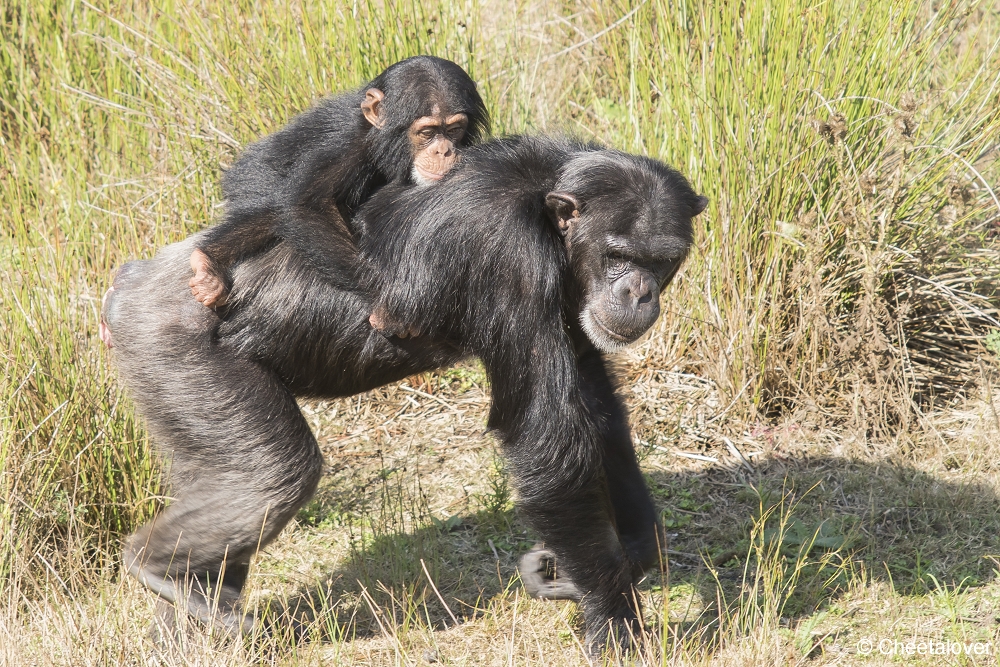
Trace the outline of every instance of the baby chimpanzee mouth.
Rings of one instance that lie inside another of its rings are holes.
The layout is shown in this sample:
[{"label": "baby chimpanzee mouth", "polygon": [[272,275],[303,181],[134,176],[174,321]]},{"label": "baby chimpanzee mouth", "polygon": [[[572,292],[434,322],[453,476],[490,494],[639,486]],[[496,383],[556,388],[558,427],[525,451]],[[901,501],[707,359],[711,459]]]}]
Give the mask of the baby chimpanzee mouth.
[{"label": "baby chimpanzee mouth", "polygon": [[414,166],[419,175],[424,178],[429,180],[433,180],[437,181],[443,178],[447,172],[438,173],[427,170],[423,168],[418,164],[414,164]]}]

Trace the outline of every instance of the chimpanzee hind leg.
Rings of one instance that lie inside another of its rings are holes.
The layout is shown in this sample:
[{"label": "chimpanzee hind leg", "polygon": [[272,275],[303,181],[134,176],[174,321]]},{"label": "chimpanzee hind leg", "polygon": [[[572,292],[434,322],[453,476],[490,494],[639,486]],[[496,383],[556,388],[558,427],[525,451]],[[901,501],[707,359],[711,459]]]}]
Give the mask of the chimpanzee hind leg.
[{"label": "chimpanzee hind leg", "polygon": [[[598,353],[590,353],[580,360],[581,377],[591,410],[602,418],[603,456],[604,472],[609,494],[614,508],[617,532],[632,565],[634,581],[638,581],[646,570],[658,564],[661,552],[666,547],[664,533],[637,461],[625,409],[615,392],[613,382],[607,371],[604,359]],[[540,543],[527,552],[519,561],[519,570],[523,585],[531,596],[544,599],[569,599],[579,601],[583,593],[570,578],[558,571],[555,554]]]},{"label": "chimpanzee hind leg", "polygon": [[270,373],[253,364],[215,355],[220,364],[210,364],[213,355],[201,354],[197,368],[178,369],[172,381],[188,380],[189,394],[184,401],[174,399],[181,409],[145,411],[154,440],[169,456],[169,501],[165,509],[128,539],[124,553],[127,571],[163,598],[186,605],[189,613],[200,621],[223,626],[231,635],[249,631],[253,621],[243,616],[238,604],[249,570],[251,558],[262,547],[272,541],[315,490],[322,468],[322,455],[293,397]]},{"label": "chimpanzee hind leg", "polygon": [[253,626],[238,605],[254,552],[274,539],[299,508],[314,493],[322,468],[322,455],[291,393],[273,372],[237,356],[213,340],[218,315],[194,301],[187,284],[192,240],[166,247],[155,259],[128,264],[106,301],[102,314],[114,342],[114,356],[120,375],[145,420],[153,442],[168,466],[168,503],[164,510],[127,540],[124,551],[126,570],[163,598],[187,610],[192,617],[238,635]]}]

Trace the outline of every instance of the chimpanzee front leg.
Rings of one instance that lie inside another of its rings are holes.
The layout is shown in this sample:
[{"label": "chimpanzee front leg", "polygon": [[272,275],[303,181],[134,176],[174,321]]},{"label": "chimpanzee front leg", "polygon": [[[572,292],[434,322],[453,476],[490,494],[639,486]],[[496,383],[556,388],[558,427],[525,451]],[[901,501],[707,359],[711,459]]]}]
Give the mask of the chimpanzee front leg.
[{"label": "chimpanzee front leg", "polygon": [[526,474],[524,467],[515,464],[515,476],[518,480],[521,514],[556,557],[560,570],[579,590],[584,613],[587,649],[596,654],[607,644],[612,633],[618,643],[626,647],[640,627],[638,601],[632,583],[634,567],[615,529],[614,512],[598,460],[593,463],[565,460],[537,462],[534,470]]},{"label": "chimpanzee front leg", "polygon": [[[589,398],[588,405],[592,413],[601,417],[601,429],[603,440],[603,466],[609,492],[615,511],[615,520],[619,536],[634,567],[633,578],[637,582],[648,569],[657,565],[665,545],[665,537],[654,506],[637,462],[624,407],[615,392],[603,358],[595,352],[581,358],[581,372]],[[582,592],[570,578],[559,570],[554,553],[540,543],[527,552],[519,562],[519,570],[523,585],[531,596],[542,599],[563,599],[580,600]]]},{"label": "chimpanzee front leg", "polygon": [[[491,421],[501,433],[518,492],[520,513],[558,560],[560,570],[578,587],[585,618],[587,649],[596,656],[608,642],[610,634],[624,647],[640,628],[638,600],[633,587],[634,573],[642,568],[629,556],[616,527],[616,509],[610,495],[604,461],[604,420],[592,410],[593,396],[602,385],[590,379],[595,373],[588,369],[584,382],[575,358],[568,360],[574,367],[568,375],[560,374],[559,360],[522,378],[494,375],[494,408]],[[618,475],[618,463],[608,468]]]},{"label": "chimpanzee front leg", "polygon": [[637,582],[648,569],[659,564],[662,551],[666,546],[665,537],[657,512],[638,464],[625,408],[615,391],[615,386],[607,370],[607,363],[600,353],[592,350],[580,359],[580,370],[590,411],[601,418],[601,432],[603,439],[603,467],[614,509],[618,533],[634,567],[633,578]]}]

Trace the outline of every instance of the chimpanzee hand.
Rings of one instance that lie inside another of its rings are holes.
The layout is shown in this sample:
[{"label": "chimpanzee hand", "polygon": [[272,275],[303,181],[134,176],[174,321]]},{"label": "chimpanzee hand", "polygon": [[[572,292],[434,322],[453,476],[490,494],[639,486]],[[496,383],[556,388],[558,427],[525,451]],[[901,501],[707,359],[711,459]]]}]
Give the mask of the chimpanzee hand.
[{"label": "chimpanzee hand", "polygon": [[564,573],[558,572],[556,568],[556,558],[555,553],[539,544],[534,547],[521,558],[518,565],[518,570],[524,587],[531,597],[542,599],[560,600],[567,599],[580,602],[584,594],[571,579]]}]

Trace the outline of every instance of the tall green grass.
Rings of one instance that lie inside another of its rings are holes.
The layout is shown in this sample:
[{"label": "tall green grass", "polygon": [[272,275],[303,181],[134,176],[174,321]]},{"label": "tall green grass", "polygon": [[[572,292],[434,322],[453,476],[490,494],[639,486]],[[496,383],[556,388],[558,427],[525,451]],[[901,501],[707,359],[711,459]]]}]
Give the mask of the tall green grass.
[{"label": "tall green grass", "polygon": [[[636,7],[634,18],[601,40],[604,55],[591,88],[591,109],[611,140],[630,149],[660,156],[682,168],[713,199],[694,258],[684,275],[675,316],[667,320],[675,358],[699,358],[701,369],[750,411],[773,416],[792,410],[821,422],[848,423],[873,436],[908,425],[915,406],[977,380],[982,338],[998,325],[998,256],[997,136],[1000,131],[1000,44],[995,5],[973,2],[708,3],[651,0]],[[596,4],[597,28],[610,27],[631,5]]]},{"label": "tall green grass", "polygon": [[1000,17],[988,2],[729,2],[682,0],[582,5],[379,2],[338,3],[24,2],[0,3],[0,350],[4,371],[0,384],[0,585],[11,608],[52,588],[87,586],[90,569],[116,567],[116,539],[154,508],[160,486],[144,433],[119,387],[96,335],[100,299],[113,267],[210,224],[219,210],[218,176],[240,146],[278,127],[320,95],[356,86],[396,60],[422,52],[457,60],[479,81],[501,131],[563,130],[668,160],[685,172],[713,204],[698,221],[698,247],[670,292],[663,325],[641,350],[650,366],[682,365],[714,380],[742,419],[793,417],[856,430],[875,439],[907,430],[915,413],[974,379],[981,337],[997,327],[998,176],[997,138],[1000,133]]}]

